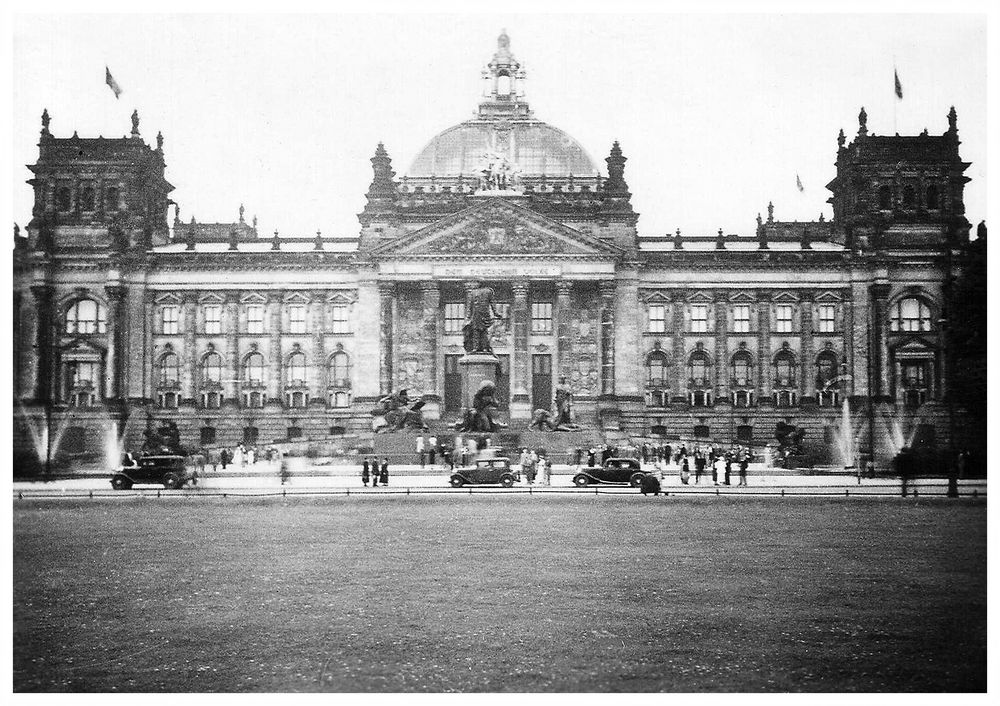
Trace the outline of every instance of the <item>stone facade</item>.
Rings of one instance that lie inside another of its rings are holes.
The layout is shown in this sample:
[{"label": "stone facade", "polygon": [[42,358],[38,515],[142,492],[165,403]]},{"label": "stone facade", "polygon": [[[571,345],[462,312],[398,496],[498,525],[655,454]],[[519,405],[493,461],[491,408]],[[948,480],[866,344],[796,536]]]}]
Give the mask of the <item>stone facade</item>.
[{"label": "stone facade", "polygon": [[[512,428],[525,428],[534,408],[550,406],[561,377],[574,393],[577,420],[592,441],[652,438],[737,440],[764,445],[782,420],[805,428],[807,447],[827,456],[846,400],[860,448],[873,446],[882,463],[904,442],[948,443],[946,288],[953,258],[969,240],[962,198],[964,178],[954,110],[944,135],[870,136],[863,110],[854,142],[839,136],[831,221],[783,222],[759,217],[754,235],[639,237],[619,144],[612,145],[603,173],[572,138],[535,118],[520,92],[502,93],[496,80],[476,117],[437,136],[398,180],[381,143],[372,159],[373,177],[357,238],[265,237],[243,218],[224,224],[170,222],[162,136],[150,148],[135,125],[129,139],[56,138],[45,114],[34,178],[34,217],[15,248],[15,448],[29,448],[39,424],[72,431],[66,453],[98,452],[115,429],[133,446],[152,419],[176,420],[184,444],[193,447],[299,438],[369,437],[372,408],[381,396],[403,387],[426,398],[425,416],[440,428],[459,417],[455,388],[466,294],[477,281],[491,285],[505,318],[493,331],[493,349],[505,363],[498,383]],[[488,76],[524,74],[503,41]],[[485,150],[482,167],[466,172],[464,166]]]}]

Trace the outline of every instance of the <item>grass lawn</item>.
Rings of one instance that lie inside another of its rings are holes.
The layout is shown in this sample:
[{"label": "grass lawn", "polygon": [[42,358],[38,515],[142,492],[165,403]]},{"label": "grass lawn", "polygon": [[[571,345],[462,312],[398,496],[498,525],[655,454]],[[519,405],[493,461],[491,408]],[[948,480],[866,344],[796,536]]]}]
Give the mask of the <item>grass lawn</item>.
[{"label": "grass lawn", "polygon": [[547,497],[466,495],[423,497],[14,501],[14,690],[21,691],[979,691],[986,688],[986,506],[984,501],[661,498],[626,496]]}]

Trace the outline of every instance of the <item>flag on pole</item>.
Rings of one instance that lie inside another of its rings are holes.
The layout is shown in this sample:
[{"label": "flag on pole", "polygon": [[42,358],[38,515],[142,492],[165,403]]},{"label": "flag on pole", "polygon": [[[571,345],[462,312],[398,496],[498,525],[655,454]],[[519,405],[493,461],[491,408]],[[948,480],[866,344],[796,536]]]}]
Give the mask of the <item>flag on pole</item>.
[{"label": "flag on pole", "polygon": [[800,192],[804,192],[804,187],[798,174],[796,174],[796,185],[798,189]]},{"label": "flag on pole", "polygon": [[898,75],[898,71],[894,67],[894,79],[895,95],[900,101],[903,97],[903,93],[901,83]]},{"label": "flag on pole", "polygon": [[117,82],[111,74],[109,69],[106,65],[106,83],[111,89],[114,93],[117,100],[122,92],[121,88]]}]

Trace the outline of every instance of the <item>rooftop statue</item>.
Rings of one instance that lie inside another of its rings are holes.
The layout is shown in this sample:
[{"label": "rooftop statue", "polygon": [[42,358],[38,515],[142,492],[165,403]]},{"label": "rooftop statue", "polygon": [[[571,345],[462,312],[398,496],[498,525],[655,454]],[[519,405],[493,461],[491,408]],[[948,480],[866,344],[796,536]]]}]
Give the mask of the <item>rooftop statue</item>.
[{"label": "rooftop statue", "polygon": [[480,190],[487,191],[507,191],[515,189],[518,184],[519,170],[504,156],[495,151],[488,151],[483,154],[483,161],[481,169]]}]

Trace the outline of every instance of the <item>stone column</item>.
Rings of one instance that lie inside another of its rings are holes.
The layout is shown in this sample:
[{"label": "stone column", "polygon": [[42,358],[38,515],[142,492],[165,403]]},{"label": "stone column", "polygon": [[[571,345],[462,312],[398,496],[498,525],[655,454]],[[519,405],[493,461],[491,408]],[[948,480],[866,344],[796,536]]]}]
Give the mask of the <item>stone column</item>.
[{"label": "stone column", "polygon": [[52,338],[54,325],[53,320],[53,302],[54,288],[50,285],[32,285],[31,290],[35,302],[36,318],[36,348],[37,354],[36,377],[34,385],[34,398],[39,402],[51,402],[54,398],[52,393],[53,363]]},{"label": "stone column", "polygon": [[239,355],[238,346],[238,317],[239,311],[238,294],[229,294],[226,299],[226,349],[225,356],[226,364],[223,374],[228,380],[223,383],[224,397],[224,404],[226,403],[238,406]]},{"label": "stone column", "polygon": [[684,313],[685,302],[682,293],[675,291],[672,295],[673,349],[673,358],[675,362],[676,384],[673,397],[671,401],[677,403],[681,402],[686,403],[690,401],[688,385],[688,352],[685,348]]},{"label": "stone column", "polygon": [[312,376],[312,390],[310,394],[310,406],[326,407],[327,395],[325,377],[326,361],[325,342],[323,333],[325,326],[325,296],[320,292],[309,305],[308,310],[310,314],[310,323],[312,331],[312,351],[313,355]]},{"label": "stone column", "polygon": [[814,363],[815,356],[813,331],[814,327],[814,302],[812,293],[808,293],[803,297],[801,319],[801,354],[798,369],[799,378],[798,385],[801,396],[801,402],[806,403],[814,402],[816,398]]},{"label": "stone column", "polygon": [[186,371],[183,382],[182,399],[193,404],[196,397],[199,384],[198,377],[198,354],[196,346],[196,300],[197,294],[191,293],[185,297],[183,305],[184,339],[183,349],[180,353],[180,358],[184,363]]},{"label": "stone column", "polygon": [[600,313],[601,385],[600,391],[602,395],[615,395],[615,284],[614,280],[600,281],[599,288],[601,300]]},{"label": "stone column", "polygon": [[512,392],[510,404],[511,419],[531,419],[531,376],[528,343],[529,318],[528,305],[529,283],[524,280],[518,280],[511,283],[513,297],[511,314],[513,327],[513,353],[511,365],[511,386]]},{"label": "stone column", "polygon": [[872,391],[873,397],[889,398],[891,387],[890,383],[889,354],[887,337],[885,333],[885,325],[888,320],[887,300],[890,289],[888,283],[879,281],[870,286],[872,309],[872,320],[870,328],[872,340],[873,369],[875,373],[873,377],[874,390]]},{"label": "stone column", "polygon": [[423,350],[421,356],[421,366],[424,372],[425,386],[425,403],[423,409],[425,417],[429,419],[440,419],[441,403],[438,376],[438,352],[439,330],[441,321],[440,300],[440,288],[437,281],[425,281],[421,283],[423,327]]},{"label": "stone column", "polygon": [[556,384],[560,378],[565,378],[566,384],[572,387],[573,345],[572,315],[573,317],[572,299],[573,281],[560,280],[556,284],[557,347],[558,355],[558,374]]},{"label": "stone column", "polygon": [[393,385],[393,309],[396,287],[394,282],[382,282],[378,283],[380,310],[380,345],[379,352],[380,374],[380,395],[386,395],[391,393]]},{"label": "stone column", "polygon": [[121,395],[120,387],[123,352],[121,343],[123,323],[122,310],[125,292],[125,288],[120,285],[107,285],[105,289],[109,305],[107,315],[107,350],[104,398],[112,400],[120,399]]},{"label": "stone column", "polygon": [[760,313],[759,317],[757,362],[760,379],[759,392],[760,396],[759,401],[771,402],[772,387],[770,375],[764,373],[765,369],[770,367],[770,337],[771,298],[769,294],[759,297]]},{"label": "stone column", "polygon": [[[139,311],[132,311],[132,323],[138,323],[136,330],[141,326],[142,334],[141,349],[145,351],[143,358],[143,374],[141,378],[141,393],[137,396],[150,401],[153,397],[153,371],[155,350],[154,345],[154,338],[153,318],[155,294],[152,290],[145,289],[140,297],[136,297]],[[190,351],[189,355],[194,356],[194,351]]]},{"label": "stone column", "polygon": [[266,306],[269,336],[268,364],[267,395],[267,403],[274,405],[282,405],[282,358],[281,335],[282,331],[281,310],[283,296],[281,292],[272,292],[268,297]]},{"label": "stone column", "polygon": [[730,370],[729,361],[730,357],[727,345],[727,329],[728,321],[727,302],[718,300],[714,303],[715,313],[715,344],[716,366],[716,401],[731,401],[730,390]]}]

